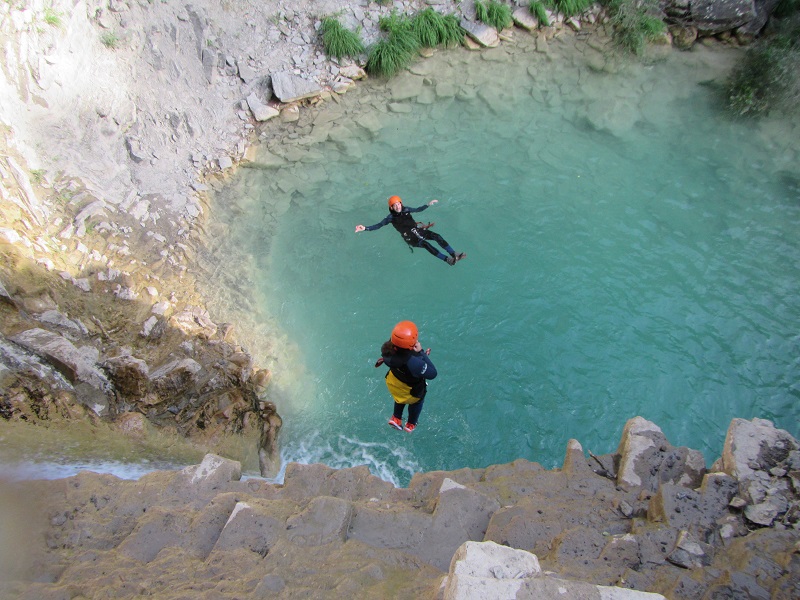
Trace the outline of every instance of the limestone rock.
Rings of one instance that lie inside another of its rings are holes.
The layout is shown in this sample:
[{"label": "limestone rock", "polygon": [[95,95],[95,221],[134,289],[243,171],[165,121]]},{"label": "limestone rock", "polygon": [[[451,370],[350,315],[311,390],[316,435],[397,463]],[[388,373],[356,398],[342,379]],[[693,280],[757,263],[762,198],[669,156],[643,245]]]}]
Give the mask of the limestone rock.
[{"label": "limestone rock", "polygon": [[670,445],[659,427],[641,417],[635,417],[626,423],[617,452],[619,456],[619,468],[616,479],[620,485],[631,486],[641,486],[656,492],[660,483],[675,483],[693,488],[699,485],[705,472],[705,460],[700,452],[685,448],[675,448]]},{"label": "limestone rock", "polygon": [[195,335],[209,338],[213,337],[217,330],[216,324],[211,320],[207,310],[199,307],[191,307],[171,317],[169,321],[170,325],[176,327],[189,336]]},{"label": "limestone rock", "polygon": [[76,348],[69,340],[57,334],[35,327],[9,338],[14,342],[46,359],[76,387],[83,384],[81,388],[84,403],[101,415],[108,411],[108,398],[111,394],[112,387],[106,376],[96,365],[97,351],[91,347]]},{"label": "limestone rock", "polygon": [[757,471],[767,471],[789,456],[792,451],[798,450],[797,443],[787,431],[774,428],[774,423],[763,419],[755,418],[749,421],[742,419],[733,419],[728,429],[721,458],[715,463],[714,467],[742,481],[746,481],[754,477]]},{"label": "limestone rock", "polygon": [[339,75],[340,75],[351,80],[360,80],[366,78],[366,73],[363,68],[357,65],[347,65],[349,66],[342,67],[339,71]]},{"label": "limestone rock", "polygon": [[454,554],[445,583],[443,594],[444,600],[482,600],[486,598],[527,598],[541,600],[560,600],[564,598],[616,600],[665,600],[663,595],[636,591],[628,589],[594,585],[586,583],[565,580],[543,575],[536,556],[523,550],[512,549],[490,542],[465,542]]},{"label": "limestone rock", "polygon": [[350,503],[342,499],[322,496],[313,499],[302,512],[289,518],[286,523],[287,535],[289,540],[296,544],[303,546],[316,546],[329,544],[333,542],[345,542],[352,514],[352,507]]},{"label": "limestone rock", "polygon": [[134,357],[129,354],[122,354],[122,355],[106,360],[103,365],[109,373],[115,388],[124,395],[135,398],[144,395],[148,389],[149,371],[148,365],[142,360]]},{"label": "limestone rock", "polygon": [[235,506],[225,524],[214,547],[214,553],[221,553],[233,550],[246,549],[264,558],[286,529],[285,523],[277,518],[263,506],[254,502],[239,501]]},{"label": "limestone rock", "polygon": [[261,122],[266,121],[279,115],[280,111],[263,103],[256,95],[255,93],[251,93],[246,100],[248,106],[252,113],[255,120]]},{"label": "limestone rock", "polygon": [[468,36],[482,47],[494,48],[498,46],[500,42],[498,32],[493,28],[485,24],[469,20],[462,18],[459,25],[466,31]]},{"label": "limestone rock", "polygon": [[531,31],[538,28],[538,21],[534,15],[532,15],[529,8],[526,6],[517,8],[513,11],[512,16],[515,25],[527,31]]},{"label": "limestone rock", "polygon": [[691,569],[709,565],[713,557],[710,546],[696,539],[687,531],[682,531],[679,535],[674,548],[667,557],[670,562],[684,568]]},{"label": "limestone rock", "polygon": [[712,33],[731,30],[751,21],[756,17],[755,6],[753,0],[693,0],[690,4],[691,21],[702,31]]},{"label": "limestone rock", "polygon": [[174,485],[191,485],[215,488],[231,481],[239,481],[241,477],[241,464],[237,461],[230,460],[213,454],[207,454],[199,465],[187,467],[180,471]]},{"label": "limestone rock", "polygon": [[280,72],[272,75],[271,78],[273,90],[275,94],[282,103],[289,103],[317,96],[322,93],[322,88],[316,83],[287,72]]}]

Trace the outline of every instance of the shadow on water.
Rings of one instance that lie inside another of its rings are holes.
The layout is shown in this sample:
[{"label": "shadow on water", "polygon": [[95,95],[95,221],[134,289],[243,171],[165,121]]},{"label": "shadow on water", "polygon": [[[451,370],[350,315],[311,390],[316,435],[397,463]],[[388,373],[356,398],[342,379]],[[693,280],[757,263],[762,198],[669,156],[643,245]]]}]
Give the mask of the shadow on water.
[{"label": "shadow on water", "polygon": [[[737,56],[735,50],[699,48],[652,65],[615,63],[615,72],[597,72],[598,53],[584,40],[562,39],[546,57],[523,35],[514,45],[480,53],[440,52],[389,83],[367,82],[337,101],[307,111],[262,146],[257,161],[217,190],[206,260],[217,266],[205,290],[214,310],[245,326],[244,341],[271,369],[286,398],[277,406],[285,421],[282,443],[284,461],[321,462],[338,467],[368,464],[374,473],[403,486],[419,470],[479,467],[523,457],[551,467],[561,463],[568,438],[575,438],[596,454],[614,451],[625,420],[639,414],[661,426],[672,443],[701,449],[710,463],[719,455],[730,418],[762,417],[798,436],[800,302],[795,293],[800,274],[797,123],[731,123],[718,113],[708,81],[723,78]],[[418,430],[411,436],[385,426],[392,407],[375,359],[395,321],[414,319],[441,375],[431,385]],[[469,258],[451,268],[420,250],[410,253],[391,227],[355,235],[354,225],[377,223],[386,213],[385,198],[395,193],[413,207],[437,197],[441,202],[420,216]]]}]

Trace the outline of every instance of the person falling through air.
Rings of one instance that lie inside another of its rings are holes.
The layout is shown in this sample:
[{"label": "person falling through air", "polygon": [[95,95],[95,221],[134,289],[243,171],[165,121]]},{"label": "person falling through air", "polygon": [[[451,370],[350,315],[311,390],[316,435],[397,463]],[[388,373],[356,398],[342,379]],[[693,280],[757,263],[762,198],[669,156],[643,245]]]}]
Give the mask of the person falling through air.
[{"label": "person falling through air", "polygon": [[[374,366],[386,365],[389,369],[385,377],[387,387],[394,400],[393,416],[387,421],[391,427],[411,433],[416,427],[423,405],[427,389],[427,380],[433,380],[437,375],[436,368],[428,357],[430,349],[423,351],[418,339],[418,329],[412,321],[400,321],[393,329],[390,340],[384,343],[381,348],[381,356]],[[408,420],[404,426],[402,420],[406,404],[408,408]]]},{"label": "person falling through air", "polygon": [[[392,196],[387,200],[391,212],[383,220],[376,224],[366,227],[360,224],[355,227],[355,232],[372,231],[391,223],[410,247],[422,247],[436,257],[452,266],[460,260],[466,257],[466,253],[457,253],[442,236],[430,230],[432,223],[425,224],[417,223],[410,213],[421,212],[439,201],[434,199],[427,204],[416,208],[404,207],[401,198],[397,196]],[[429,240],[434,241],[444,249],[450,256],[444,254],[431,244]]]}]

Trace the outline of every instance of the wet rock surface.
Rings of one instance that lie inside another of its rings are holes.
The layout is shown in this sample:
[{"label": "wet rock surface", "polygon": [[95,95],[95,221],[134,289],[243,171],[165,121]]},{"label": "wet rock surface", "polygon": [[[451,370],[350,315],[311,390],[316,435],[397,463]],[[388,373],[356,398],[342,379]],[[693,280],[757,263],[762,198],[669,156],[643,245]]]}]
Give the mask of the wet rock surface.
[{"label": "wet rock surface", "polygon": [[[487,468],[417,474],[403,490],[371,475],[366,467],[336,470],[320,465],[289,464],[282,486],[255,479],[242,480],[239,463],[209,454],[199,465],[174,472],[154,472],[134,482],[88,472],[59,481],[34,481],[3,485],[4,511],[24,511],[28,554],[3,563],[3,594],[18,598],[91,597],[133,597],[146,592],[161,598],[312,597],[435,597],[454,599],[497,597],[570,598],[796,598],[800,579],[800,492],[789,477],[798,443],[789,435],[758,419],[732,423],[729,432],[755,428],[762,459],[757,472],[767,474],[784,503],[769,527],[746,517],[751,501],[731,503],[743,482],[724,472],[703,472],[700,487],[668,482],[633,486],[600,470],[594,457],[584,457],[579,442],[571,440],[563,469],[548,470],[524,460]],[[636,417],[626,427],[658,431],[655,425]],[[616,465],[632,459],[621,443],[622,453],[606,457]],[[746,460],[747,449],[731,449],[731,460]],[[656,468],[662,459],[653,456],[649,463]],[[689,482],[696,467],[686,466]],[[26,498],[24,509],[13,501]]]},{"label": "wet rock surface", "polygon": [[[274,471],[278,460],[276,439],[281,423],[274,404],[265,398],[270,373],[254,365],[252,357],[239,346],[226,340],[231,328],[215,325],[206,311],[192,306],[173,314],[171,308],[154,318],[150,304],[101,294],[90,300],[94,310],[86,322],[65,315],[85,314],[82,305],[90,295],[46,270],[30,266],[31,271],[10,269],[2,278],[9,302],[0,303],[0,412],[5,420],[44,425],[75,419],[102,419],[118,426],[122,433],[130,432],[131,416],[145,417],[149,422],[195,440],[210,442],[249,431],[264,441],[262,465],[265,473]],[[156,318],[158,323],[147,337],[141,334],[142,320]]]}]

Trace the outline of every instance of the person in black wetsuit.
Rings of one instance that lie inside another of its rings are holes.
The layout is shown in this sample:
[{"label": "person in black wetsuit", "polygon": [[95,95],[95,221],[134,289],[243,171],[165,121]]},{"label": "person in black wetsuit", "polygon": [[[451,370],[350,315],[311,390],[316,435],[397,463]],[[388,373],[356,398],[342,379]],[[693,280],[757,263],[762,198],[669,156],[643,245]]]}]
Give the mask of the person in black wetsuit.
[{"label": "person in black wetsuit", "polygon": [[[405,242],[412,247],[421,247],[441,260],[451,265],[466,257],[466,253],[457,253],[442,236],[432,231],[429,224],[425,225],[418,223],[410,213],[421,212],[439,201],[435,199],[431,200],[428,204],[415,208],[404,207],[401,198],[397,196],[391,196],[388,200],[390,211],[389,215],[377,224],[366,227],[360,224],[355,227],[355,232],[372,231],[391,223],[402,236]],[[444,249],[450,256],[445,255],[431,244],[429,240],[434,241]]]},{"label": "person in black wetsuit", "polygon": [[[430,349],[423,351],[418,339],[418,329],[412,321],[400,321],[393,329],[390,340],[384,343],[381,348],[381,358],[376,362],[375,368],[383,364],[390,368],[385,377],[387,387],[394,400],[393,416],[387,421],[391,427],[411,433],[416,427],[423,405],[427,389],[427,380],[433,380],[437,375],[437,370],[428,356]],[[402,421],[404,410],[408,405],[408,420],[404,426]]]}]

